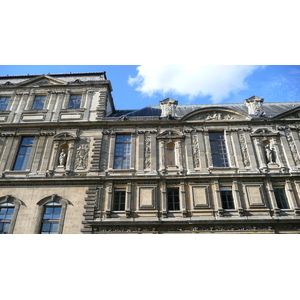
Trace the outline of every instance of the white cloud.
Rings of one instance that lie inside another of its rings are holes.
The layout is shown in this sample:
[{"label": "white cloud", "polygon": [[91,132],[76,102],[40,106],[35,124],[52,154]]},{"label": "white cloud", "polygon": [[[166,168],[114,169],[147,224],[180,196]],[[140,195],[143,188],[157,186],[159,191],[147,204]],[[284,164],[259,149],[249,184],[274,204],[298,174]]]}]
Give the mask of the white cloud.
[{"label": "white cloud", "polygon": [[161,93],[165,95],[168,93],[173,93],[179,95],[186,95],[190,101],[197,96],[210,96],[213,103],[218,103],[233,93],[248,87],[244,79],[260,67],[251,65],[241,66],[222,66],[194,65],[168,66],[142,65],[137,68],[138,72],[137,76],[133,78],[129,77],[128,83],[131,85],[137,85],[136,90],[150,96],[156,93]]}]

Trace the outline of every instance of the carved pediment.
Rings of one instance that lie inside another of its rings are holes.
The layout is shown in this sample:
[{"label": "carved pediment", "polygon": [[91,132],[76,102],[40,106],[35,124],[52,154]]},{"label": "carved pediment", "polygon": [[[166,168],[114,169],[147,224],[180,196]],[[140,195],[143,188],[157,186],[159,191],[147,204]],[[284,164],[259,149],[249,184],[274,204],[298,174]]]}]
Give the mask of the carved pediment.
[{"label": "carved pediment", "polygon": [[182,133],[172,130],[167,130],[163,132],[158,135],[157,136],[158,139],[173,139],[184,138],[184,135]]},{"label": "carved pediment", "polygon": [[300,110],[299,106],[295,108],[291,110],[290,110],[287,112],[280,114],[275,117],[277,119],[300,119]]},{"label": "carved pediment", "polygon": [[206,109],[201,109],[193,112],[189,114],[182,119],[187,120],[192,120],[192,121],[196,120],[208,122],[211,121],[221,121],[247,119],[249,119],[249,116],[232,110],[231,109],[215,108],[208,108],[210,109],[204,108]]},{"label": "carved pediment", "polygon": [[17,86],[20,87],[37,87],[47,85],[65,85],[67,84],[65,81],[59,80],[50,76],[46,75],[42,75],[25,81],[18,84]]}]

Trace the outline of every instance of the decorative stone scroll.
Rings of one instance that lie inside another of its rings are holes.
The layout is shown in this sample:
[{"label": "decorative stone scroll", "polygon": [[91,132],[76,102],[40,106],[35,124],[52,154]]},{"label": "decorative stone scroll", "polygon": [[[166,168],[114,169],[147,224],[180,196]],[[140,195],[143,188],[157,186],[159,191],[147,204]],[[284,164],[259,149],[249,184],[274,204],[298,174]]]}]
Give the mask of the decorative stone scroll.
[{"label": "decorative stone scroll", "polygon": [[150,136],[147,136],[145,139],[145,154],[144,165],[145,169],[149,169],[151,166],[151,140]]},{"label": "decorative stone scroll", "polygon": [[196,135],[195,134],[192,138],[192,146],[193,158],[194,164],[196,168],[200,168],[200,163],[199,154],[200,156],[199,147],[198,140]]},{"label": "decorative stone scroll", "polygon": [[292,153],[292,155],[297,166],[298,165],[300,164],[300,160],[299,155],[297,151],[297,148],[294,141],[290,131],[288,130],[287,129],[286,134],[288,143]]},{"label": "decorative stone scroll", "polygon": [[243,162],[246,167],[250,166],[250,160],[248,151],[245,139],[245,137],[244,133],[240,132],[239,135],[239,137],[241,148],[242,151],[241,151],[243,159]]},{"label": "decorative stone scroll", "polygon": [[90,147],[89,139],[82,139],[79,144],[77,148],[75,162],[75,169],[85,169],[87,168],[88,160],[88,155]]}]

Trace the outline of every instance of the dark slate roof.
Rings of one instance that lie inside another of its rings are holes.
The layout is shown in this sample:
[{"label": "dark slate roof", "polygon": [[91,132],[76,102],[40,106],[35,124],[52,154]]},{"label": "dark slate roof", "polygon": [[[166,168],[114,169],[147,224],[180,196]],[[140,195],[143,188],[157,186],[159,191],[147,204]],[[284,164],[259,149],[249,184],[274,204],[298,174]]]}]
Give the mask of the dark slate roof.
[{"label": "dark slate roof", "polygon": [[[248,114],[248,109],[246,105],[240,103],[227,104],[206,104],[184,105],[178,105],[176,108],[176,115],[179,119],[194,111],[205,108],[213,108],[211,109],[224,108],[231,109],[241,113]],[[262,104],[265,112],[265,116],[270,118],[296,108],[296,107],[300,107],[300,102],[266,102]],[[126,116],[131,117],[147,116],[148,117],[159,117],[161,114],[161,109],[159,105],[155,106],[148,106],[144,108],[136,110],[127,110],[117,111],[108,117],[118,117],[126,115]]]}]

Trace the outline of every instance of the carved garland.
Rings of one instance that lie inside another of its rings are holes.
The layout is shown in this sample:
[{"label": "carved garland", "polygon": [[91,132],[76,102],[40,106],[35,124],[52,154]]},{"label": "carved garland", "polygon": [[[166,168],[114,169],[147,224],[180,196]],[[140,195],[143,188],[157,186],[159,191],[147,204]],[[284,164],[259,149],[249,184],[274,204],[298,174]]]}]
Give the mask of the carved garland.
[{"label": "carved garland", "polygon": [[250,166],[250,162],[249,155],[247,148],[244,134],[240,132],[239,134],[239,138],[241,147],[243,160],[244,164],[246,167]]},{"label": "carved garland", "polygon": [[149,169],[151,166],[151,158],[150,160],[151,154],[151,145],[150,136],[147,136],[145,140],[145,154],[144,165],[145,169]]},{"label": "carved garland", "polygon": [[292,155],[297,166],[298,165],[300,164],[300,159],[298,154],[296,145],[295,144],[290,131],[288,129],[286,132],[287,140],[289,144],[290,150],[291,148]]},{"label": "carved garland", "polygon": [[193,158],[194,164],[196,168],[200,168],[199,151],[199,147],[197,137],[195,134],[192,138],[192,146]]}]

